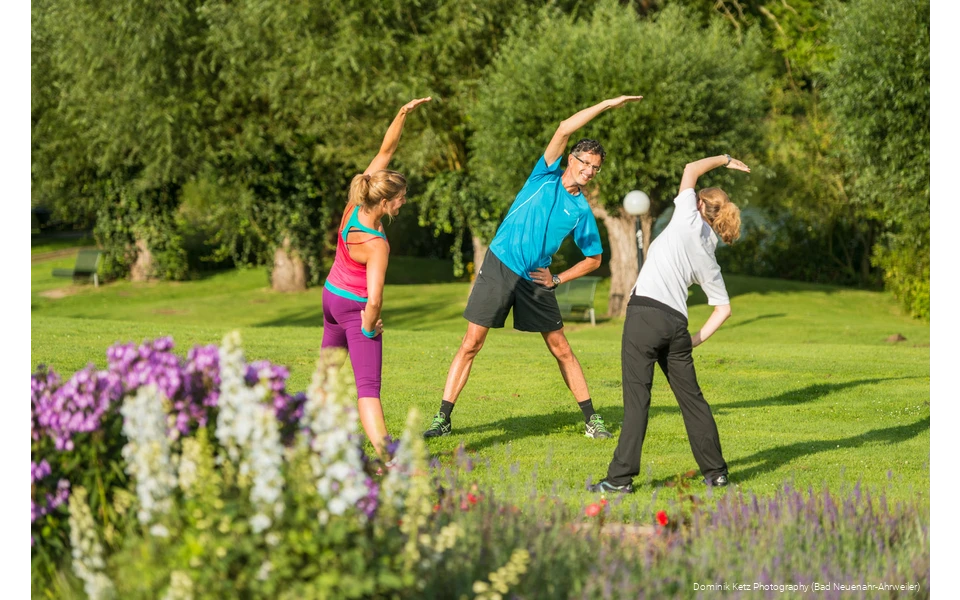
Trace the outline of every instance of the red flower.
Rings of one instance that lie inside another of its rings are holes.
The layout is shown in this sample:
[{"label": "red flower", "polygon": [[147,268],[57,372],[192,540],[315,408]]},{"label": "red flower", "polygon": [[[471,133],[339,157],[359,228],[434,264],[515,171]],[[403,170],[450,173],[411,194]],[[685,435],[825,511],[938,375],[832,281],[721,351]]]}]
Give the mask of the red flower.
[{"label": "red flower", "polygon": [[468,493],[467,496],[467,501],[471,504],[476,504],[479,500],[478,496],[477,496],[472,493]]},{"label": "red flower", "polygon": [[666,512],[662,510],[656,513],[656,519],[658,523],[662,526],[666,526],[669,522],[669,520]]},{"label": "red flower", "polygon": [[441,508],[441,505],[438,503],[433,506],[433,512],[439,512]]},{"label": "red flower", "polygon": [[608,502],[606,498],[601,498],[599,503],[600,503],[601,506],[606,507],[608,504]]},{"label": "red flower", "polygon": [[590,517],[594,517],[598,515],[601,511],[601,505],[593,503],[586,507],[585,512],[586,516]]}]

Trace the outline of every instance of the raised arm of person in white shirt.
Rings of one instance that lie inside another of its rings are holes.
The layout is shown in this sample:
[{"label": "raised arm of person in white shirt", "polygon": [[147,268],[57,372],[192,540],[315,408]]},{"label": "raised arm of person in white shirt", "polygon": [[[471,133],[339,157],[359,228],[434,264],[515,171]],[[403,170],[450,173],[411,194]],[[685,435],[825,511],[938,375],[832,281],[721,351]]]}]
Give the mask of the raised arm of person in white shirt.
[{"label": "raised arm of person in white shirt", "polygon": [[700,176],[717,167],[725,166],[731,169],[740,170],[749,173],[751,169],[741,161],[733,158],[726,154],[717,156],[704,158],[694,162],[688,163],[685,167],[678,192],[679,191],[695,187]]}]

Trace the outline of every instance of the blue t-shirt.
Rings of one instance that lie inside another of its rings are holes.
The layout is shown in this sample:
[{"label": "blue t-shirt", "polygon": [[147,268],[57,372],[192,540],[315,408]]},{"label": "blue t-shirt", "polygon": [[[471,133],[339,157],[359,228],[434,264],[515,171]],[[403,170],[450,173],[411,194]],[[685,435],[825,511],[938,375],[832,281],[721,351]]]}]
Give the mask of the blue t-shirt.
[{"label": "blue t-shirt", "polygon": [[596,221],[582,193],[570,194],[561,183],[560,157],[550,166],[546,166],[545,159],[542,154],[531,174],[515,199],[491,243],[490,249],[501,262],[521,277],[530,280],[529,272],[549,265],[564,239],[573,231],[575,243],[585,256],[593,256],[603,253]]}]

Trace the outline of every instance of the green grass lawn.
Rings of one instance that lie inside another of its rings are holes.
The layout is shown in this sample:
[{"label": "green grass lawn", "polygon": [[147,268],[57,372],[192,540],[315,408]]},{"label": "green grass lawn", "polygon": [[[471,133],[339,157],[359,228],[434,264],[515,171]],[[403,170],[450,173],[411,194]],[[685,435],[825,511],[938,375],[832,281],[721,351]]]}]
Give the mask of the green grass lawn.
[{"label": "green grass lawn", "polygon": [[[732,478],[744,491],[767,495],[790,479],[802,487],[841,489],[860,482],[896,498],[928,498],[930,486],[930,324],[903,317],[889,294],[757,278],[727,276],[734,316],[706,343],[694,351],[699,381],[716,417]],[[217,343],[228,330],[240,329],[249,360],[266,359],[290,367],[289,390],[305,390],[314,366],[322,333],[321,288],[298,294],[272,293],[263,269],[221,272],[190,282],[136,284],[129,282],[77,286],[49,275],[52,268],[73,265],[71,256],[32,264],[31,315],[31,359],[67,375],[91,362],[103,368],[109,344],[172,335],[181,354],[196,344]],[[586,480],[602,478],[617,441],[585,439],[579,412],[540,336],[515,331],[508,327],[490,334],[453,415],[454,435],[430,442],[430,448],[446,466],[462,442],[478,468],[464,475],[500,493],[555,493],[574,504],[593,500],[583,489]],[[410,407],[418,409],[424,428],[439,405],[446,374],[467,324],[461,317],[469,284],[449,281],[449,262],[395,257],[385,292],[383,402],[389,431],[399,435]],[[676,401],[658,370],[655,377],[650,420],[634,502],[649,503],[655,490],[695,467]],[[597,326],[568,322],[566,333],[584,369],[595,405],[617,436],[623,413],[620,378],[621,319],[601,319]],[[690,327],[698,328],[712,311],[696,287],[690,306]],[[597,314],[606,312],[609,279],[598,286]],[[907,340],[888,344],[887,337],[900,333]]]}]

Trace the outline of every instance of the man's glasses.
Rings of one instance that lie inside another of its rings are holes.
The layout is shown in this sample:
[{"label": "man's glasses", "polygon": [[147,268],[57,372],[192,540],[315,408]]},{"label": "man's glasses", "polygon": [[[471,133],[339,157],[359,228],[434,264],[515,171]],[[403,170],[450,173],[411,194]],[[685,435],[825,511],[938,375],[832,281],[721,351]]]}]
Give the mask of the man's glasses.
[{"label": "man's glasses", "polygon": [[592,168],[595,173],[599,173],[603,166],[594,165],[585,161],[578,156],[573,154],[570,155],[575,158],[584,165]]}]

